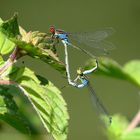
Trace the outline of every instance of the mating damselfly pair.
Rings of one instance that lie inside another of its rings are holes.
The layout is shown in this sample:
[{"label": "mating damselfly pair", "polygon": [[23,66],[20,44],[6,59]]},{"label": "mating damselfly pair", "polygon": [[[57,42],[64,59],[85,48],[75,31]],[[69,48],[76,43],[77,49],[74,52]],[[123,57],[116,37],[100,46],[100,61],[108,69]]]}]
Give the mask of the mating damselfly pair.
[{"label": "mating damselfly pair", "polygon": [[[94,32],[86,32],[72,33],[68,33],[63,30],[59,29],[55,29],[55,27],[54,26],[50,26],[50,31],[52,34],[52,38],[56,39],[58,43],[60,40],[63,44],[65,48],[65,60],[67,77],[69,85],[74,86],[72,87],[80,88],[87,87],[90,93],[92,100],[97,111],[101,116],[106,117],[109,119],[109,123],[111,123],[111,118],[107,110],[99,100],[89,80],[86,75],[91,73],[97,69],[98,67],[98,62],[96,59],[97,56],[108,54],[109,51],[115,48],[113,44],[104,40],[114,32],[114,29],[112,28],[107,28]],[[68,56],[68,49],[67,49],[69,46],[81,51],[96,60],[96,66],[91,69],[87,70],[82,70],[80,67],[77,71],[77,78],[76,76],[75,80],[71,80],[70,70]],[[72,43],[70,43],[74,41],[73,40],[78,42],[80,46],[76,46]],[[78,80],[81,82],[80,84],[77,82]],[[89,47],[89,51],[88,49]]]}]

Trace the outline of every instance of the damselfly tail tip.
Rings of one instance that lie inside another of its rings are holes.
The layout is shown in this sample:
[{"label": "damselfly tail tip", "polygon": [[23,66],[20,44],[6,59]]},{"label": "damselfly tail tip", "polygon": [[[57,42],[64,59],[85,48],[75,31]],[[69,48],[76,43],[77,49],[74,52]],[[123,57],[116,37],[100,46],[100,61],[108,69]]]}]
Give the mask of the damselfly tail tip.
[{"label": "damselfly tail tip", "polygon": [[107,128],[111,126],[112,122],[112,117],[107,115],[101,115],[101,118],[100,118],[105,128],[106,127]]},{"label": "damselfly tail tip", "polygon": [[112,117],[110,115],[107,122],[105,122],[106,126],[106,127],[110,127],[112,123]]},{"label": "damselfly tail tip", "polygon": [[110,126],[112,122],[112,117],[110,115],[109,117],[109,122]]}]

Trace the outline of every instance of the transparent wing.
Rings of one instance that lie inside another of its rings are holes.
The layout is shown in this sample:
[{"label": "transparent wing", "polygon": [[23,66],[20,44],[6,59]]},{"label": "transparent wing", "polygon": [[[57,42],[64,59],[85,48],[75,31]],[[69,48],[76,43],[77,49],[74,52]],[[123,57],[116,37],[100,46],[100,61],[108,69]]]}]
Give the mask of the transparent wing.
[{"label": "transparent wing", "polygon": [[92,32],[82,32],[68,33],[68,35],[70,35],[73,39],[83,43],[84,42],[94,41],[97,42],[105,39],[109,36],[113,34],[112,33],[116,32],[115,31],[112,27],[109,27],[98,31]]},{"label": "transparent wing", "polygon": [[[110,27],[108,28],[107,28],[94,32],[84,32],[74,33],[70,33],[68,34],[71,40],[72,43],[73,41],[73,40],[77,42],[80,46],[80,48],[87,50],[88,50],[93,54],[96,56],[99,55],[104,55],[108,54],[109,51],[115,48],[115,46],[111,43],[107,41],[104,40],[111,35],[114,31],[114,29]],[[86,48],[89,47],[91,48]]]},{"label": "transparent wing", "polygon": [[100,117],[104,116],[105,117],[108,119],[109,124],[111,124],[112,119],[109,114],[107,110],[104,106],[99,100],[99,99],[96,94],[94,90],[90,84],[88,86],[89,91],[91,96],[92,102],[98,114],[101,115]]},{"label": "transparent wing", "polygon": [[69,43],[69,45],[70,45],[74,48],[84,53],[93,58],[96,58],[96,54],[95,56],[93,53],[91,53],[85,49],[78,46],[72,45],[74,44]]}]

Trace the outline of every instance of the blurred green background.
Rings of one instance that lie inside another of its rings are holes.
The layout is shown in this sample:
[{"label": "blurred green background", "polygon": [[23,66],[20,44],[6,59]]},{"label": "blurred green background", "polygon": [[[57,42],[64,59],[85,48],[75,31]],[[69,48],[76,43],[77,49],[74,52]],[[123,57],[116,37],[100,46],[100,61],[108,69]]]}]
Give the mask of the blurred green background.
[{"label": "blurred green background", "polygon": [[[102,28],[107,27],[113,27],[116,31],[108,40],[112,42],[116,47],[109,56],[114,59],[122,65],[129,61],[133,59],[140,59],[139,52],[140,54],[140,41],[139,37],[140,31],[140,1],[136,0],[115,0],[117,1],[109,0],[88,0],[84,1],[80,0],[37,0],[23,0],[25,1],[17,0],[0,0],[0,17],[5,20],[10,18],[14,12],[19,12],[19,24],[28,31],[33,30],[31,31],[38,30],[44,32],[48,32],[50,25],[54,25],[59,28],[72,32],[85,31],[95,31]],[[69,133],[68,140],[105,140],[106,138],[103,132],[102,127],[95,112],[92,107],[88,94],[87,89],[80,90],[69,87],[62,90],[63,95],[68,105],[68,110],[70,114],[69,129]],[[137,111],[140,104],[140,98],[138,95],[138,88],[126,82],[106,77],[98,76],[91,77],[95,89],[100,98],[108,109],[111,114],[119,113],[125,115],[128,119],[132,119]],[[52,81],[56,86],[60,88],[67,83],[66,79],[58,72],[53,69],[49,66],[42,62],[33,59],[28,57],[24,57],[25,64],[33,70]],[[74,77],[75,73],[75,69],[79,66],[84,66],[84,64],[88,59],[88,57],[77,51],[70,49],[69,51],[70,55],[70,59],[71,69]],[[0,132],[0,140],[8,140],[10,139],[15,140],[20,138],[20,140],[27,140],[31,139],[21,134],[20,134],[9,126],[5,124],[3,128]],[[57,49],[61,59],[64,60],[63,47]],[[46,137],[43,134],[42,137]]]}]

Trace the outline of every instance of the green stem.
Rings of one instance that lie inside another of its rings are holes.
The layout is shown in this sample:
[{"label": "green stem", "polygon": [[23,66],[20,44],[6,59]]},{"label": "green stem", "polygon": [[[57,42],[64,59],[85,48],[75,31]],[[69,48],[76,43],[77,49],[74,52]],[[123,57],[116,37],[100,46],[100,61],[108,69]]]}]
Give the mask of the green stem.
[{"label": "green stem", "polygon": [[130,123],[125,131],[125,133],[127,133],[131,131],[139,124],[140,124],[140,111],[138,111],[138,112]]},{"label": "green stem", "polygon": [[12,53],[9,57],[9,61],[10,60],[13,62],[16,60],[18,52],[19,52],[19,48],[17,47],[15,47],[14,51]]},{"label": "green stem", "polygon": [[15,47],[14,51],[12,53],[9,57],[8,60],[4,63],[5,64],[1,66],[3,67],[0,67],[0,75],[2,75],[10,66],[14,64],[17,57],[17,55],[19,51],[18,47]]},{"label": "green stem", "polygon": [[10,85],[13,84],[11,85],[15,84],[13,85],[17,84],[13,81],[9,80],[0,80],[0,85]]}]

